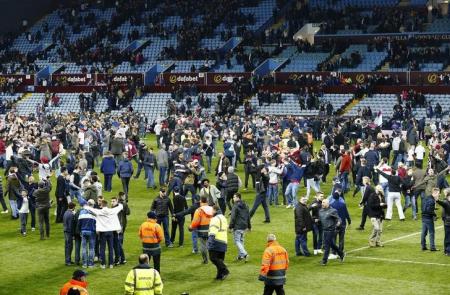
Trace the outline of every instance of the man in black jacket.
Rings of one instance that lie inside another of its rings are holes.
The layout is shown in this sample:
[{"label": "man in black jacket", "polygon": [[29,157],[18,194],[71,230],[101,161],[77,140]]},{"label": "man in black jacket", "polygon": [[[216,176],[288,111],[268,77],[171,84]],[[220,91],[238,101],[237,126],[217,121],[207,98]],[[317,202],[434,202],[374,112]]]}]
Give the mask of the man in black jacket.
[{"label": "man in black jacket", "polygon": [[151,206],[150,211],[154,211],[157,216],[157,223],[163,226],[164,233],[164,237],[165,241],[167,247],[172,248],[173,246],[170,239],[169,230],[169,211],[171,216],[173,215],[173,208],[171,200],[167,196],[164,188],[160,188],[159,196],[155,198]]},{"label": "man in black jacket", "polygon": [[322,250],[322,240],[323,232],[319,217],[319,210],[321,209],[321,205],[323,198],[323,194],[322,192],[318,192],[309,207],[309,209],[311,212],[311,217],[313,222],[312,229],[313,233],[313,237],[314,255],[321,254],[323,254]]},{"label": "man in black jacket", "polygon": [[71,260],[71,256],[73,249],[73,242],[75,229],[73,225],[74,225],[74,218],[75,204],[71,202],[68,204],[68,208],[65,212],[63,218],[63,223],[65,242],[65,265],[68,266],[73,265],[72,258]]},{"label": "man in black jacket", "polygon": [[62,223],[63,221],[63,216],[66,211],[68,207],[67,197],[68,195],[68,187],[67,183],[66,178],[68,174],[66,167],[61,167],[61,173],[57,178],[57,184],[55,192],[56,201],[57,201],[56,223]]},{"label": "man in black jacket", "polygon": [[232,210],[231,201],[236,193],[238,192],[240,185],[241,181],[239,177],[235,172],[234,174],[234,167],[228,167],[227,176],[227,180],[226,185],[227,183],[226,190],[226,202],[229,209],[230,210]]},{"label": "man in black jacket", "polygon": [[442,217],[444,224],[445,235],[444,240],[444,253],[446,256],[450,256],[450,189],[446,189],[445,192],[446,200],[443,201],[439,200],[439,195],[437,195],[437,194],[433,196],[437,204],[438,204],[443,207]]},{"label": "man in black jacket", "polygon": [[370,179],[364,181],[367,182],[364,198],[366,198],[366,203],[365,208],[367,208],[367,214],[370,219],[373,226],[372,232],[369,238],[369,247],[382,247],[381,239],[382,229],[382,225],[384,217],[384,209],[386,206],[383,189],[379,184],[374,191],[370,184]]},{"label": "man in black jacket", "polygon": [[185,217],[181,215],[178,219],[175,217],[177,213],[183,212],[183,211],[188,209],[188,207],[186,199],[183,195],[180,194],[180,190],[177,186],[174,189],[173,203],[174,209],[174,215],[172,218],[171,237],[170,239],[172,244],[174,243],[177,229],[178,226],[179,230],[179,246],[182,247],[184,243],[184,227]]},{"label": "man in black jacket", "polygon": [[319,213],[320,221],[322,225],[323,229],[324,249],[324,254],[321,263],[322,266],[326,266],[328,259],[331,247],[339,256],[342,263],[345,257],[345,253],[341,251],[335,243],[336,232],[337,228],[341,225],[341,220],[337,212],[334,208],[331,208],[328,199],[322,200],[322,207]]},{"label": "man in black jacket", "polygon": [[362,183],[364,187],[364,188],[361,189],[362,195],[361,200],[359,204],[359,206],[363,208],[360,226],[356,229],[359,230],[364,230],[364,227],[367,219],[368,213],[368,209],[367,204],[369,195],[375,193],[375,191],[371,185],[371,178],[368,176],[363,176],[362,179]]},{"label": "man in black jacket", "polygon": [[111,198],[111,204],[112,208],[116,207],[120,204],[122,204],[123,208],[117,215],[122,228],[121,232],[113,232],[113,238],[114,252],[115,256],[114,263],[115,265],[124,264],[126,263],[125,253],[123,248],[124,238],[124,234],[126,229],[127,223],[127,215],[130,215],[130,210],[127,204],[125,194],[122,192],[120,192],[118,198],[116,197]]},{"label": "man in black jacket", "polygon": [[233,235],[234,241],[238,249],[238,255],[237,260],[245,259],[245,262],[247,262],[249,258],[248,252],[245,249],[244,243],[245,239],[245,234],[246,230],[251,230],[251,226],[249,209],[246,203],[242,199],[241,194],[236,192],[233,197],[234,204],[231,210],[231,217],[229,227],[230,230],[233,230]]},{"label": "man in black jacket", "polygon": [[269,180],[268,171],[260,159],[258,165],[256,169],[256,180],[255,185],[256,191],[256,195],[252,209],[250,211],[250,218],[253,216],[259,206],[262,205],[264,210],[265,215],[265,219],[264,223],[270,223],[270,214],[269,209],[267,204],[266,189],[268,185]]},{"label": "man in black jacket", "polygon": [[294,212],[295,222],[295,227],[296,237],[295,244],[296,256],[311,256],[307,246],[307,233],[312,230],[313,222],[307,206],[307,202],[308,198],[302,197],[299,202],[295,208]]},{"label": "man in black jacket", "polygon": [[52,188],[50,181],[46,180],[43,180],[38,183],[38,189],[34,191],[33,195],[36,201],[36,207],[39,221],[40,239],[44,241],[44,223],[45,225],[45,229],[46,237],[49,238],[50,233],[49,214],[49,210],[51,206],[50,201],[50,192]]},{"label": "man in black jacket", "polygon": [[421,242],[422,250],[425,251],[429,249],[426,246],[426,237],[429,232],[430,247],[430,251],[438,251],[435,246],[435,231],[434,220],[436,216],[435,209],[435,199],[439,197],[440,192],[439,188],[436,187],[432,189],[432,196],[426,196],[422,201],[422,223]]}]

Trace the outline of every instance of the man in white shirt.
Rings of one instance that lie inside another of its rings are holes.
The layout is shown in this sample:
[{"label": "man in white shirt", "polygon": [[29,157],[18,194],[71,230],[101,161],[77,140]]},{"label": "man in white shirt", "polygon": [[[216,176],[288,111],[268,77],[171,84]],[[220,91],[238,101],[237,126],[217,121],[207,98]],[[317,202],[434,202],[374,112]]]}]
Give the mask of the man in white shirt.
[{"label": "man in white shirt", "polygon": [[106,266],[106,257],[105,259],[106,244],[108,244],[108,251],[109,257],[108,262],[109,268],[113,268],[114,263],[113,256],[114,247],[113,246],[113,231],[120,232],[122,229],[118,217],[118,213],[123,209],[123,205],[119,204],[113,208],[107,208],[108,204],[106,200],[102,200],[102,209],[97,209],[87,206],[83,208],[91,212],[95,215],[96,219],[96,230],[99,234],[100,246],[99,253],[100,251],[100,267],[105,270]]},{"label": "man in white shirt", "polygon": [[423,143],[419,142],[416,147],[414,152],[415,154],[415,163],[416,167],[422,169],[423,165],[423,161],[425,153],[425,149],[422,144]]},{"label": "man in white shirt", "polygon": [[[389,175],[393,174],[392,173],[392,169],[387,163],[387,159],[383,157],[381,165],[379,166],[379,170]],[[384,192],[384,195],[387,196],[388,194],[388,181],[385,177],[380,174],[379,175],[379,183],[382,187]]]}]

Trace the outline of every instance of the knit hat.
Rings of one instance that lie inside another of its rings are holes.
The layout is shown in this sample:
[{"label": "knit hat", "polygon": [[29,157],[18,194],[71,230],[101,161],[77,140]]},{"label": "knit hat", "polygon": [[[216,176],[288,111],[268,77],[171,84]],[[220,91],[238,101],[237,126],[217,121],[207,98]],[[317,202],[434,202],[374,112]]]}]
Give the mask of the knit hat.
[{"label": "knit hat", "polygon": [[157,217],[156,213],[154,211],[150,211],[147,213],[147,217],[150,219],[156,219]]}]

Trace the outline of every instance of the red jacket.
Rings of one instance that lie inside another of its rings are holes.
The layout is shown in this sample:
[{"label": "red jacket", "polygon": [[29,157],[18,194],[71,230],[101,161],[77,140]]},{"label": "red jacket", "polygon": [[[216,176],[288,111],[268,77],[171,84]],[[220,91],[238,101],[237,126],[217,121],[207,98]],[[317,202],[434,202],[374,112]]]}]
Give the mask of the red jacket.
[{"label": "red jacket", "polygon": [[0,141],[0,155],[5,154],[6,152],[6,148],[5,143],[1,138]]},{"label": "red jacket", "polygon": [[346,172],[350,172],[351,168],[351,156],[346,153],[343,155],[342,155],[340,168],[339,172],[341,173]]}]

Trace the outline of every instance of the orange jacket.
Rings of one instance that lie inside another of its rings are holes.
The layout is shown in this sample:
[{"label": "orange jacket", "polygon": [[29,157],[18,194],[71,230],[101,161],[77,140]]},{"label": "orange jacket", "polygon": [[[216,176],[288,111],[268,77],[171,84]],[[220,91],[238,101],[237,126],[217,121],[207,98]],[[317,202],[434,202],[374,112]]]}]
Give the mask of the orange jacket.
[{"label": "orange jacket", "polygon": [[68,291],[73,287],[77,288],[80,292],[81,295],[88,295],[87,286],[87,282],[80,281],[72,279],[70,281],[65,284],[64,285],[61,289],[60,291],[60,295],[67,295]]},{"label": "orange jacket", "polygon": [[288,269],[289,261],[288,254],[286,250],[276,241],[268,242],[267,247],[263,253],[260,274],[260,279],[264,280],[266,284],[273,285],[284,285],[286,280],[286,270]]},{"label": "orange jacket", "polygon": [[201,203],[199,208],[197,208],[194,214],[194,217],[189,227],[190,230],[197,229],[198,235],[199,237],[204,238],[208,238],[208,233],[210,221],[213,216],[213,210],[211,206],[210,206],[206,203]]},{"label": "orange jacket", "polygon": [[155,219],[148,219],[146,222],[142,223],[139,229],[139,236],[142,242],[148,244],[159,244],[163,239],[163,232],[161,227],[158,223],[157,224]]}]

